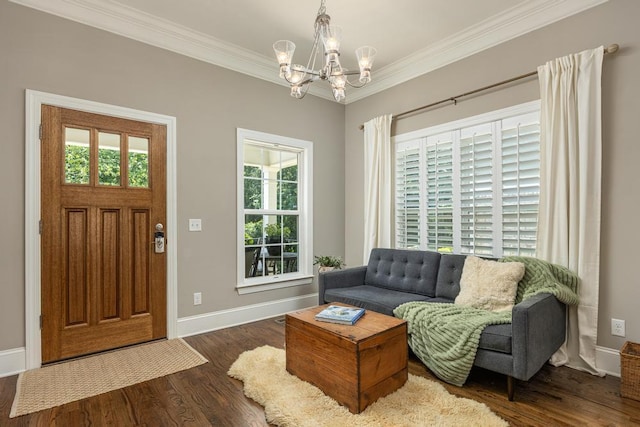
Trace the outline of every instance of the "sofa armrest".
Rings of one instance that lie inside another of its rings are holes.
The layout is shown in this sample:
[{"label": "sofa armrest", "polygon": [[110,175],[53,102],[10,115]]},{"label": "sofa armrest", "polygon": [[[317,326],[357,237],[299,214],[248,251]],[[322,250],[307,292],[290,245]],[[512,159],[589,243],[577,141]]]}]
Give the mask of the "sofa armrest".
[{"label": "sofa armrest", "polygon": [[554,295],[543,293],[531,297],[514,306],[512,313],[512,348],[514,377],[523,380],[528,380],[545,364],[564,342],[566,335],[566,305],[558,300]]},{"label": "sofa armrest", "polygon": [[342,270],[336,270],[325,272],[319,274],[319,304],[321,305],[327,303],[324,299],[324,294],[327,289],[350,287],[363,285],[367,268],[366,266],[362,266],[358,267],[349,268]]}]

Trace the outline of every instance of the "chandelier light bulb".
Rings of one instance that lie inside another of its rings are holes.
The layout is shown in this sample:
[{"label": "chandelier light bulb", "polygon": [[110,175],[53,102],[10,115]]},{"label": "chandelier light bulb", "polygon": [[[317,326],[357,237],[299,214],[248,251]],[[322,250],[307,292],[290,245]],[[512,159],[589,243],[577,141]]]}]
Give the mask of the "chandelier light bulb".
[{"label": "chandelier light bulb", "polygon": [[287,65],[291,64],[292,59],[296,46],[294,43],[288,40],[279,40],[273,44],[273,48],[277,59],[280,66]]},{"label": "chandelier light bulb", "polygon": [[377,52],[376,49],[370,46],[364,46],[359,48],[355,51],[359,66],[360,72],[360,76],[359,81],[362,83],[367,83],[371,80],[370,73],[371,68]]},{"label": "chandelier light bulb", "polygon": [[302,83],[306,76],[305,67],[298,64],[294,64],[290,69],[289,76],[288,74],[287,79],[291,85],[298,85]]},{"label": "chandelier light bulb", "polygon": [[342,29],[337,26],[327,25],[323,25],[320,29],[320,35],[324,48],[326,52],[337,52],[339,51],[342,35]]}]

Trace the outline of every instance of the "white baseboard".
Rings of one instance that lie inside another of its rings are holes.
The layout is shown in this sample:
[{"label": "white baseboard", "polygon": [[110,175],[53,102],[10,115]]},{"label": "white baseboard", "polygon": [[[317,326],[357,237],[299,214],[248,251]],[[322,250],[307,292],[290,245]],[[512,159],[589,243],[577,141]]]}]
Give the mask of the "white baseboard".
[{"label": "white baseboard", "polygon": [[18,348],[0,351],[0,378],[18,374],[26,370],[26,351],[24,347],[20,348]]},{"label": "white baseboard", "polygon": [[281,315],[293,311],[314,306],[318,304],[318,293],[306,295],[251,305],[193,316],[183,318],[179,318],[177,324],[179,337],[184,337],[203,333],[247,323]]},{"label": "white baseboard", "polygon": [[609,375],[619,377],[621,376],[620,357],[620,352],[617,350],[604,347],[596,346],[596,367],[604,372]]},{"label": "white baseboard", "polygon": [[[282,315],[289,312],[317,305],[317,293],[302,296],[245,306],[231,309],[178,319],[178,336],[183,337],[194,335]],[[26,369],[26,356],[25,347],[0,351],[0,378],[18,374]],[[620,377],[620,355],[619,350],[596,346],[596,367],[609,375]]]},{"label": "white baseboard", "polygon": [[[183,337],[225,328],[281,315],[293,311],[317,305],[318,293],[306,295],[251,305],[195,316],[178,319],[178,336]],[[0,351],[0,378],[18,374],[26,370],[26,349],[22,347]]]}]

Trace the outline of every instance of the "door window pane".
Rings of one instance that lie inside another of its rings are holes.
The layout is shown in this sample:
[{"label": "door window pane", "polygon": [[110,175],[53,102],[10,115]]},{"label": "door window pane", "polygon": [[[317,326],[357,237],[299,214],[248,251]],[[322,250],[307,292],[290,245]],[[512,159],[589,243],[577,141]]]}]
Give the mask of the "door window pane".
[{"label": "door window pane", "polygon": [[149,139],[140,137],[129,136],[128,141],[128,183],[130,187],[149,188],[149,161],[148,157],[149,151]]},{"label": "door window pane", "polygon": [[65,183],[70,184],[89,184],[90,180],[90,131],[85,129],[65,128],[65,157],[64,161],[65,179]]},{"label": "door window pane", "polygon": [[98,181],[99,185],[114,186],[121,186],[120,138],[120,134],[115,134],[103,132],[99,132],[98,137]]}]

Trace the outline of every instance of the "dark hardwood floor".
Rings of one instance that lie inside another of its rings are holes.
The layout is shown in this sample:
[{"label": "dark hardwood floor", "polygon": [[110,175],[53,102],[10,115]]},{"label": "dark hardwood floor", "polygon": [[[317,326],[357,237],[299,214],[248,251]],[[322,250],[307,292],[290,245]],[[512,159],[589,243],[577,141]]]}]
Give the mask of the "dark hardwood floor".
[{"label": "dark hardwood floor", "polygon": [[[192,369],[101,395],[36,413],[12,419],[8,418],[15,391],[17,375],[0,379],[0,426],[172,426],[188,425],[197,426],[267,426],[262,407],[243,395],[241,382],[230,378],[226,374],[229,367],[241,352],[266,344],[282,348],[284,341],[284,325],[271,319],[186,338],[188,342],[211,362]],[[442,383],[451,393],[483,402],[514,426],[621,426],[640,425],[640,402],[620,397],[619,391],[620,379],[611,376],[600,378],[568,368],[545,367],[528,382],[517,382],[514,403],[506,399],[506,380],[504,376],[474,368],[466,385],[462,388]],[[438,381],[413,355],[410,360],[410,373]]]}]

